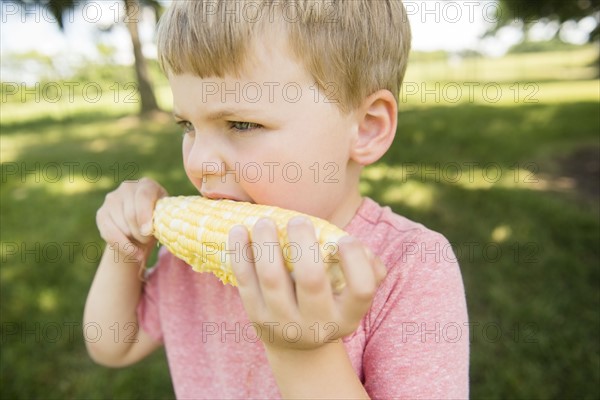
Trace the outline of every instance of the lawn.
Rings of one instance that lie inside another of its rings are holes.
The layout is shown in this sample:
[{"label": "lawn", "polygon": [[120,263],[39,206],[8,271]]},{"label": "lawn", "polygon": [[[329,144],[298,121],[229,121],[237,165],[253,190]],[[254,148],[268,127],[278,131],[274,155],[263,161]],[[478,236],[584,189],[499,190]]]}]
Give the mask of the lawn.
[{"label": "lawn", "polygon": [[[465,283],[471,326],[464,329],[471,339],[471,398],[596,398],[600,397],[599,290],[600,211],[597,181],[600,146],[599,83],[588,66],[596,53],[586,47],[569,52],[512,55],[500,60],[465,60],[443,67],[440,61],[416,60],[407,77],[409,91],[401,105],[397,138],[390,152],[376,164],[366,169],[361,186],[364,194],[447,236],[459,260]],[[1,301],[1,398],[169,398],[174,396],[163,351],[135,366],[114,371],[93,364],[86,353],[83,339],[116,332],[97,332],[94,326],[81,326],[85,298],[104,246],[95,227],[95,213],[107,193],[123,180],[149,176],[161,182],[171,194],[193,194],[181,167],[180,131],[165,114],[142,120],[131,115],[137,104],[116,101],[109,89],[96,104],[76,98],[55,103],[7,96],[3,88],[0,158],[2,162],[0,275]],[[163,81],[159,89],[162,104],[168,109],[169,95]]]}]

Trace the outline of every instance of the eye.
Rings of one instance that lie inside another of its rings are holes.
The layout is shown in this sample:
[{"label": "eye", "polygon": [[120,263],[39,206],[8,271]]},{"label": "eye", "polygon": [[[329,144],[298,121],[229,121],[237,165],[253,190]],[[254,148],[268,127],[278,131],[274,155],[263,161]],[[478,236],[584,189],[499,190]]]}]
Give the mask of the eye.
[{"label": "eye", "polygon": [[181,120],[183,121],[178,121],[176,122],[178,126],[182,129],[184,135],[190,133],[194,133],[195,130],[193,125],[188,121],[187,121]]},{"label": "eye", "polygon": [[254,123],[250,122],[232,121],[228,121],[229,126],[231,131],[246,132],[261,128],[262,126],[259,124]]}]

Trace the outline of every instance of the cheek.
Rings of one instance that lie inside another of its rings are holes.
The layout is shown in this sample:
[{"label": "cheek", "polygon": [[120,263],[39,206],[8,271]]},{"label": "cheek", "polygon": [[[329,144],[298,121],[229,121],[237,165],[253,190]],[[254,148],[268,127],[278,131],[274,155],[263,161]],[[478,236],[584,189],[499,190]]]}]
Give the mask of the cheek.
[{"label": "cheek", "polygon": [[193,140],[186,136],[185,135],[182,144],[182,158],[183,162],[184,170],[190,182],[199,190],[201,185],[201,180],[194,176],[190,170],[190,157],[193,145]]},{"label": "cheek", "polygon": [[187,172],[187,170],[188,161],[193,145],[193,141],[194,140],[190,139],[187,135],[183,137],[182,144],[182,155],[184,166]]}]

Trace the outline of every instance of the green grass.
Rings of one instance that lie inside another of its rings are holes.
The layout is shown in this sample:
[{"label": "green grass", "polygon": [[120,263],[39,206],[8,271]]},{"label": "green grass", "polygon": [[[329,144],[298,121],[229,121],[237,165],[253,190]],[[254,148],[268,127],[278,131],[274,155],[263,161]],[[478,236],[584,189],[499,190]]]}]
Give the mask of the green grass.
[{"label": "green grass", "polygon": [[[463,273],[472,328],[471,345],[471,397],[476,398],[598,398],[600,394],[600,349],[598,338],[600,216],[597,197],[581,192],[577,179],[567,174],[559,161],[581,147],[599,149],[598,81],[587,77],[581,90],[572,90],[581,80],[565,81],[541,71],[537,82],[535,70],[541,61],[557,68],[575,58],[583,66],[590,55],[586,48],[565,61],[564,55],[511,55],[511,60],[484,61],[490,65],[533,65],[519,74],[494,78],[509,89],[510,79],[540,84],[538,103],[466,101],[456,103],[409,101],[402,104],[397,137],[391,150],[379,163],[366,169],[362,185],[363,192],[398,212],[445,234],[453,245]],[[127,115],[135,106],[73,103],[68,109],[50,104],[10,102],[3,104],[0,155],[2,162],[0,276],[1,297],[1,398],[170,398],[173,392],[163,351],[135,366],[115,371],[94,365],[86,355],[81,320],[85,298],[99,259],[96,253],[103,245],[95,226],[95,213],[107,193],[123,179],[150,176],[162,182],[171,194],[194,193],[182,170],[178,129],[166,117],[143,121]],[[24,166],[37,171],[20,176]],[[163,94],[163,104],[168,104],[168,94]],[[445,83],[455,79],[441,76]]]},{"label": "green grass", "polygon": [[406,80],[420,82],[430,80],[468,81],[483,82],[504,82],[527,81],[537,82],[544,81],[583,80],[597,78],[597,69],[598,51],[595,45],[590,45],[567,50],[530,53],[510,54],[500,58],[466,57],[462,59],[452,58],[448,61],[437,54],[433,59],[427,57],[427,54],[416,54],[409,62]]}]

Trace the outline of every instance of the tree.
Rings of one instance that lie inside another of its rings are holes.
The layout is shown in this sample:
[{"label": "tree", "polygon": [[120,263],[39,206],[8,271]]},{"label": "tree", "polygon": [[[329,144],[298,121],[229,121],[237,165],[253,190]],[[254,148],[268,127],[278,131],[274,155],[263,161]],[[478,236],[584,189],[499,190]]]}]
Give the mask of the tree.
[{"label": "tree", "polygon": [[590,34],[589,40],[590,42],[598,39],[599,35],[600,0],[499,0],[499,5],[498,12],[496,16],[498,23],[493,31],[510,24],[516,20],[520,20],[526,30],[534,23],[541,19],[546,19],[552,21],[556,21],[562,24],[567,21],[572,20],[579,21],[584,18],[590,16],[594,16],[596,23],[596,27]]},{"label": "tree", "polygon": [[134,61],[136,74],[138,81],[138,86],[141,102],[141,106],[140,113],[144,114],[159,110],[148,73],[146,62],[142,52],[141,43],[139,37],[138,25],[136,11],[140,9],[139,0],[125,0],[126,16],[125,20],[132,42],[134,57]]},{"label": "tree", "polygon": [[[139,38],[138,21],[141,8],[140,0],[123,0],[125,7],[125,22],[131,38],[135,63],[134,63],[141,103],[140,114],[146,114],[155,111],[160,111],[154,93],[147,69],[147,64],[142,52],[142,46]],[[81,1],[73,0],[12,0],[23,4],[30,3],[34,3],[47,8],[56,20],[61,31],[64,29],[64,14],[78,6]],[[141,0],[145,4],[151,6],[158,17],[162,8],[158,0]]]}]

